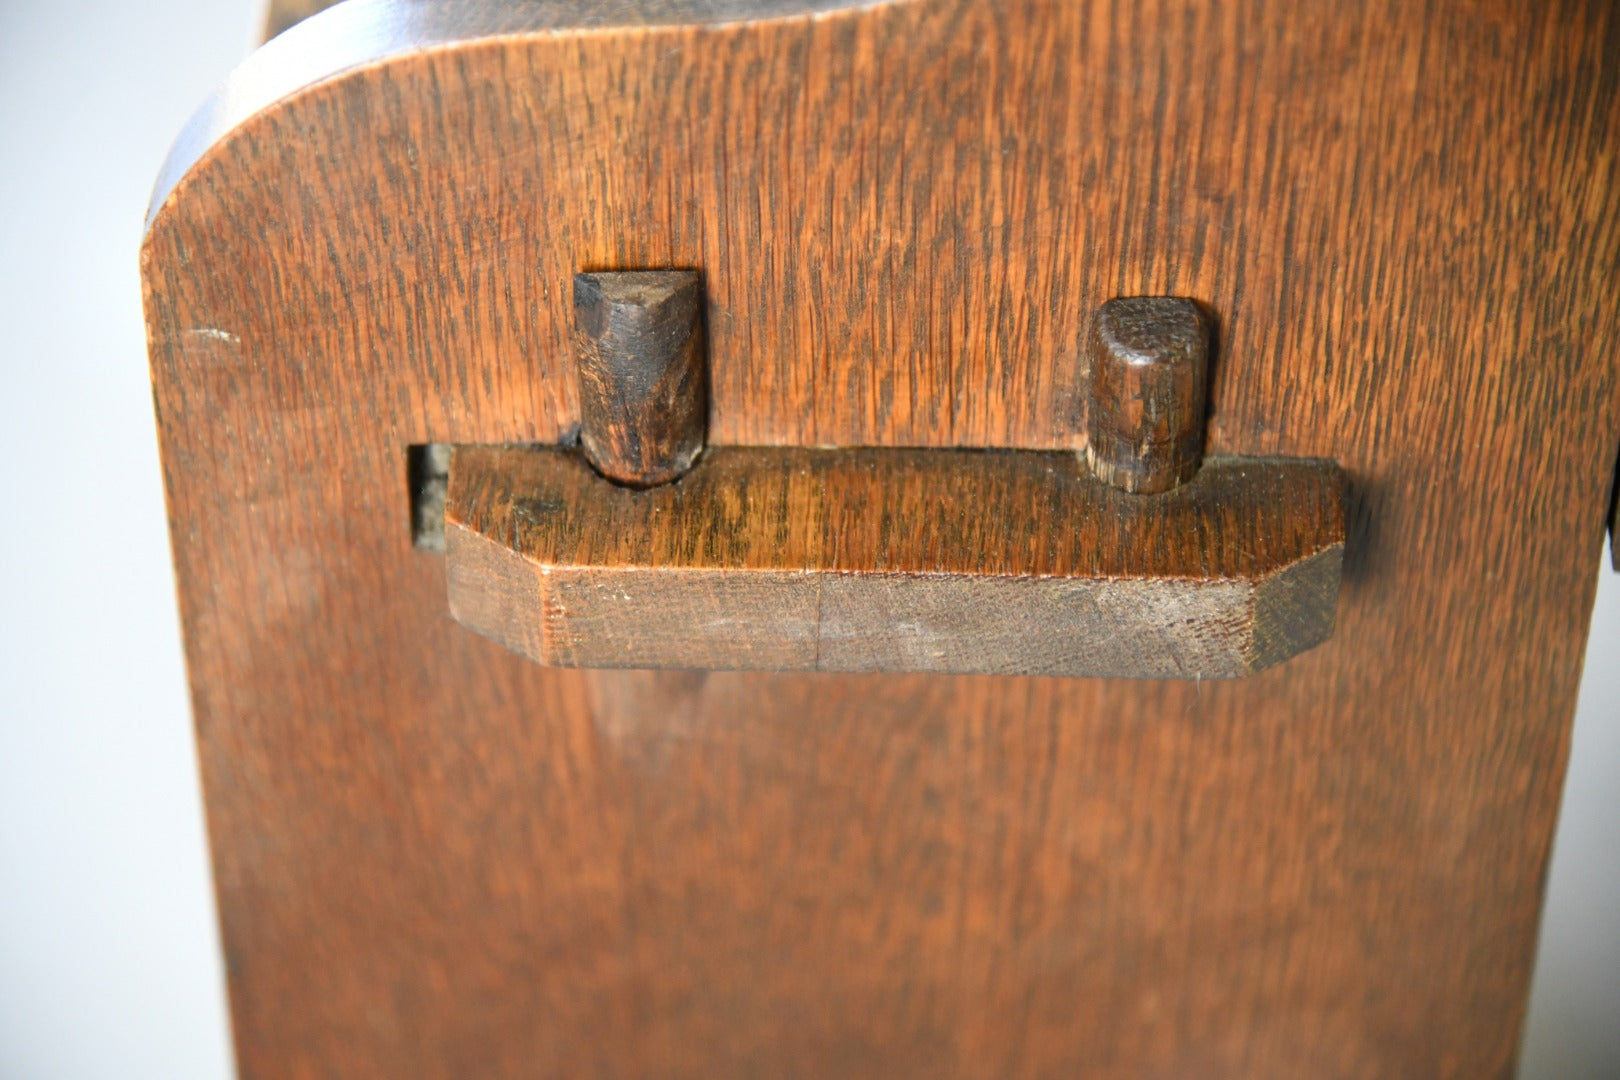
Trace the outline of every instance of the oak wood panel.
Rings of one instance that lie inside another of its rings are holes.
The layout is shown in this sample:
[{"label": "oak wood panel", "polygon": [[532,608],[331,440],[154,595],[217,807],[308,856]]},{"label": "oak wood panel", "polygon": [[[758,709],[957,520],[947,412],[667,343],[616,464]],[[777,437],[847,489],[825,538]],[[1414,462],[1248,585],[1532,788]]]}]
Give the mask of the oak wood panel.
[{"label": "oak wood panel", "polygon": [[[656,5],[573,32],[584,6],[353,0],[273,41],[193,124],[160,182],[143,256],[153,374],[240,1060],[245,1075],[1489,1076],[1509,1072],[1517,1041],[1620,420],[1615,373],[1620,21],[1609,3],[1041,0],[915,0],[746,23],[747,4]],[[708,286],[716,443],[1078,447],[1087,314],[1113,295],[1188,295],[1219,317],[1209,436],[1212,453],[1338,458],[1353,476],[1346,588],[1333,641],[1252,681],[1215,685],[973,677],[589,673],[541,669],[458,627],[446,615],[443,562],[410,548],[404,458],[407,443],[559,441],[578,423],[566,341],[573,273],[636,266],[699,267]]]},{"label": "oak wood panel", "polygon": [[597,475],[580,451],[466,446],[454,451],[446,517],[450,609],[460,622],[539,662],[569,667],[1047,675],[1135,678],[1240,678],[1288,660],[1330,636],[1342,569],[1344,477],[1331,463],[1226,460],[1208,463],[1194,481],[1161,498],[1119,492],[1091,474],[1073,453],[712,448],[679,483],[641,492],[617,486]]}]

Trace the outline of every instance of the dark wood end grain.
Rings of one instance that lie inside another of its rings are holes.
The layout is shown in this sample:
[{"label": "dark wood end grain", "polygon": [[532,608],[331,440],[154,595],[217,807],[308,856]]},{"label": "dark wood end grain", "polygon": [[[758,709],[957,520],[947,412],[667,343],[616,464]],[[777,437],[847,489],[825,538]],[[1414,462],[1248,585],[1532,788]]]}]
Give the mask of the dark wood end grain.
[{"label": "dark wood end grain", "polygon": [[685,473],[703,450],[707,424],[707,368],[702,319],[702,288],[700,274],[690,271],[636,271],[579,274],[574,283],[575,336],[581,409],[581,443],[588,459],[603,475],[619,483],[641,488],[666,483]]},{"label": "dark wood end grain", "polygon": [[1168,495],[1144,499],[1104,485],[1070,453],[713,448],[680,483],[640,492],[606,483],[575,453],[555,449],[462,447],[455,451],[447,515],[450,605],[458,621],[541,663],[570,667],[1023,674],[1147,678],[1234,678],[1271,666],[1327,640],[1332,633],[1344,542],[1341,472],[1331,463],[1230,460],[1209,465],[1195,481]]},{"label": "dark wood end grain", "polygon": [[1145,494],[1165,492],[1191,479],[1199,467],[1203,449],[1208,375],[1209,332],[1201,312],[1193,301],[1171,297],[1116,298],[1102,306],[1093,324],[1088,402],[1088,460],[1102,480],[1129,492]]}]

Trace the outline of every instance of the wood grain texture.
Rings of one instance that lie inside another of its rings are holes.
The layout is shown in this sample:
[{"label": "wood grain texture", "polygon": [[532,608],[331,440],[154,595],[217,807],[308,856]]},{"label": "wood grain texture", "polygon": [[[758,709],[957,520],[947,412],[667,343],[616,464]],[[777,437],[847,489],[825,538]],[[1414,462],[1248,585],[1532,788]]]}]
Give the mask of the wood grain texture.
[{"label": "wood grain texture", "polygon": [[[1620,340],[1619,15],[1610,3],[1042,0],[916,0],[769,21],[567,29],[580,10],[557,4],[351,2],[272,42],[195,122],[160,182],[143,254],[151,359],[240,1062],[245,1076],[1505,1076],[1514,1061],[1620,422],[1620,387],[1605,342]],[[698,267],[709,291],[714,443],[1077,447],[1086,426],[1079,379],[1089,313],[1115,295],[1187,295],[1218,317],[1208,452],[1338,459],[1352,475],[1345,585],[1332,641],[1250,681],[1203,685],[992,677],[593,673],[541,669],[450,620],[443,562],[409,547],[404,447],[417,442],[556,442],[578,422],[568,339],[571,276],[582,267]]]},{"label": "wood grain texture", "polygon": [[1200,465],[1204,441],[1207,398],[1209,340],[1203,317],[1192,300],[1164,297],[1137,297],[1111,300],[1100,309],[1092,326],[1086,396],[1088,418],[1086,457],[1094,472],[1104,481],[1131,493],[1160,494],[1192,479]]},{"label": "wood grain texture", "polygon": [[587,459],[602,475],[618,483],[642,488],[670,482],[686,472],[704,449],[708,411],[707,360],[702,321],[703,299],[700,274],[688,271],[630,271],[576,275],[574,282],[574,338],[581,412],[580,444]]},{"label": "wood grain texture", "polygon": [[1344,476],[1330,463],[1241,461],[1213,462],[1194,483],[1162,498],[1135,498],[1098,482],[1073,453],[715,449],[679,484],[648,492],[620,489],[597,476],[576,451],[462,447],[455,451],[446,517],[450,608],[460,622],[539,662],[570,667],[1044,675],[1134,678],[1240,678],[1292,658],[1329,637],[1342,573]]}]

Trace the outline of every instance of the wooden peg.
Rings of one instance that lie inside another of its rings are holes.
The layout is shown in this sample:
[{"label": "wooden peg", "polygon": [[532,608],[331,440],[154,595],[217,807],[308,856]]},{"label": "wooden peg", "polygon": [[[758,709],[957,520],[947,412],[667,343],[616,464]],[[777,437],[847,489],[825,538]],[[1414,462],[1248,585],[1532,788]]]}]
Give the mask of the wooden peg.
[{"label": "wooden peg", "polygon": [[1151,494],[1170,490],[1191,479],[1201,464],[1205,425],[1209,341],[1208,328],[1196,304],[1184,298],[1148,297],[1111,300],[1100,308],[1092,330],[1087,457],[1100,479],[1130,493]]},{"label": "wooden peg", "polygon": [[690,468],[704,448],[707,420],[707,360],[702,321],[702,285],[698,272],[670,270],[579,274],[574,280],[575,332],[581,406],[581,440],[586,457],[603,476],[627,486],[650,487],[676,480]]}]

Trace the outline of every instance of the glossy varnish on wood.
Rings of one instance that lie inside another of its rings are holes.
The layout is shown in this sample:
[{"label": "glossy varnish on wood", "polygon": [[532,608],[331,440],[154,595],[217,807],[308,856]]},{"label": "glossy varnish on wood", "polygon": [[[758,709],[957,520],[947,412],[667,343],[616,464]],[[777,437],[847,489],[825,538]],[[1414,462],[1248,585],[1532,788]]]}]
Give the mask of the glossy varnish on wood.
[{"label": "glossy varnish on wood", "polygon": [[1331,633],[1343,555],[1342,475],[1330,463],[1233,460],[1215,463],[1171,496],[1144,499],[1116,490],[1094,477],[1073,453],[715,448],[680,483],[648,491],[623,490],[596,475],[577,451],[525,448],[459,448],[453,457],[446,520],[450,609],[458,621],[540,662],[576,667],[1054,675],[1192,679],[1245,677],[1319,644]]},{"label": "glossy varnish on wood", "polygon": [[[271,43],[190,131],[163,177],[143,256],[153,371],[239,1053],[246,1076],[1502,1076],[1514,1058],[1620,422],[1616,377],[1620,13],[1607,3],[913,0],[756,24],[682,25],[701,5],[612,6],[583,34],[584,5],[350,1]],[[441,560],[410,548],[404,447],[417,442],[559,442],[578,423],[568,332],[574,273],[651,266],[700,268],[708,290],[714,444],[1078,447],[1086,424],[1079,398],[1088,315],[1116,295],[1187,295],[1217,316],[1208,452],[1339,459],[1353,476],[1346,584],[1332,641],[1255,679],[1216,685],[977,677],[586,673],[543,669],[454,624]],[[276,92],[338,68],[347,71],[271,106]]]}]

